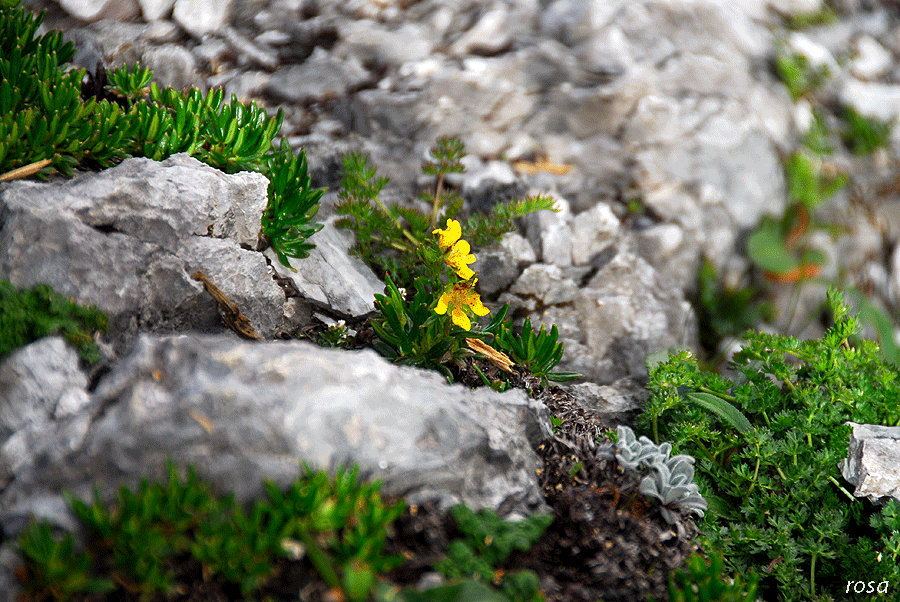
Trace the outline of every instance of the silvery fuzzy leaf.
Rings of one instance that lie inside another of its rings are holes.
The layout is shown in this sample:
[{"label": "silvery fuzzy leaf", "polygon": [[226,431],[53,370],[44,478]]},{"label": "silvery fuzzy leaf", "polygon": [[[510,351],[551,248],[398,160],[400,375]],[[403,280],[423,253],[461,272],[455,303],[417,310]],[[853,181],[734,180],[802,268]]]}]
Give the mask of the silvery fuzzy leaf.
[{"label": "silvery fuzzy leaf", "polygon": [[675,525],[681,518],[679,514],[662,505],[659,509],[663,517],[669,525]]},{"label": "silvery fuzzy leaf", "polygon": [[694,492],[677,501],[675,506],[683,510],[693,512],[702,517],[708,508],[708,504],[704,498],[697,492]]},{"label": "silvery fuzzy leaf", "polygon": [[651,466],[651,473],[643,479],[639,487],[639,491],[644,495],[658,498],[664,504],[670,504],[677,501],[686,495],[698,492],[698,486],[693,483],[673,482],[672,474],[668,466],[662,462]]},{"label": "silvery fuzzy leaf", "polygon": [[655,458],[659,453],[659,448],[645,436],[636,439],[633,430],[629,427],[621,425],[617,427],[618,439],[616,457],[620,465],[624,468],[635,469],[642,463],[651,463],[657,460]]},{"label": "silvery fuzzy leaf", "polygon": [[[676,456],[667,463],[670,473],[669,482],[673,484],[679,484],[692,483],[694,476],[693,458],[690,458],[691,462],[687,462],[683,460],[686,456]],[[672,460],[676,460],[674,463]]]},{"label": "silvery fuzzy leaf", "polygon": [[660,492],[656,481],[653,477],[648,475],[641,482],[639,488],[639,492],[646,497],[653,497],[663,502],[664,495]]},{"label": "silvery fuzzy leaf", "polygon": [[636,469],[640,464],[651,465],[664,462],[664,458],[655,449],[641,448],[637,450],[627,450],[623,453],[617,453],[616,457],[619,463],[623,468]]},{"label": "silvery fuzzy leaf", "polygon": [[620,425],[617,427],[618,447],[630,447],[637,441],[633,431],[630,427],[624,425]]},{"label": "silvery fuzzy leaf", "polygon": [[[671,452],[672,446],[670,442],[664,442],[658,446],[658,452],[664,456],[664,458],[668,458]],[[653,443],[648,440],[648,441],[652,446]]]},{"label": "silvery fuzzy leaf", "polygon": [[692,465],[695,463],[695,458],[692,456],[684,454],[680,454],[670,458],[670,465],[674,462],[686,462]]}]

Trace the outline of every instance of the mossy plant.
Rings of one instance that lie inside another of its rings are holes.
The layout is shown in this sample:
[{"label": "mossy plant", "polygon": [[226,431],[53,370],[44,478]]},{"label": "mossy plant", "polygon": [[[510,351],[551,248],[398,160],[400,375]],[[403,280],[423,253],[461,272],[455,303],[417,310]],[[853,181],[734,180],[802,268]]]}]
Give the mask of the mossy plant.
[{"label": "mossy plant", "polygon": [[747,578],[737,575],[728,578],[724,573],[724,560],[719,554],[714,554],[708,559],[698,554],[694,554],[687,561],[685,567],[670,574],[669,591],[669,602],[755,602],[758,578],[755,574]]},{"label": "mossy plant", "polygon": [[114,165],[126,157],[143,156],[159,161],[182,151],[224,172],[257,171],[269,177],[269,204],[262,221],[261,235],[267,239],[284,265],[289,266],[288,257],[304,258],[314,245],[305,241],[323,226],[312,221],[324,190],[311,188],[303,150],[296,156],[284,140],[279,147],[273,144],[283,122],[282,109],[273,117],[254,103],[240,103],[234,95],[226,103],[223,90],[213,89],[205,95],[195,88],[184,93],[150,84],[152,72],[137,65],[115,69],[108,76],[108,82],[98,81],[99,94],[82,98],[83,69],[63,70],[76,52],[71,42],[65,42],[61,32],[52,31],[38,38],[36,33],[44,15],[36,16],[9,2],[0,12],[0,177],[16,170],[15,175],[45,177],[57,172],[71,176],[76,168],[103,169]]},{"label": "mossy plant", "polygon": [[268,501],[255,503],[248,513],[229,496],[221,497],[191,469],[183,481],[172,463],[168,463],[168,483],[141,482],[136,491],[122,487],[113,506],[108,508],[95,493],[95,500],[89,504],[68,495],[69,505],[90,533],[88,553],[75,552],[71,536],[56,538],[46,523],[32,522],[19,538],[19,547],[28,562],[21,572],[28,599],[65,600],[78,593],[107,593],[107,601],[138,593],[145,600],[157,595],[170,596],[185,589],[183,566],[192,562],[201,564],[204,576],[236,585],[245,599],[253,599],[261,586],[271,579],[276,558],[307,559],[325,582],[347,600],[357,602],[368,599],[376,587],[376,577],[403,563],[401,558],[381,554],[389,526],[403,511],[404,503],[384,504],[379,493],[379,483],[360,483],[357,470],[339,469],[334,476],[305,469],[304,475],[285,491],[267,482]]},{"label": "mossy plant", "polygon": [[477,514],[463,504],[451,508],[451,513],[464,538],[455,540],[449,544],[446,558],[435,567],[447,578],[453,580],[474,578],[484,584],[497,583],[509,601],[516,602],[535,602],[540,599],[538,591],[538,579],[533,573],[526,571],[510,574],[497,570],[500,563],[516,550],[527,551],[540,537],[553,520],[552,515],[534,515],[520,522],[504,521],[488,508]]},{"label": "mossy plant", "polygon": [[0,280],[0,359],[19,348],[46,336],[60,334],[77,349],[82,359],[89,364],[96,364],[103,359],[93,339],[93,332],[108,330],[108,316],[94,306],[80,306],[71,299],[62,296],[46,285],[38,285],[30,289],[17,290],[9,281]]},{"label": "mossy plant", "polygon": [[[759,573],[761,594],[766,598],[801,601],[837,598],[850,577],[900,583],[900,570],[896,562],[882,562],[885,553],[893,554],[897,547],[893,531],[874,528],[870,525],[897,524],[884,510],[852,496],[842,483],[838,465],[847,453],[849,430],[846,421],[894,426],[900,424],[898,368],[884,360],[874,342],[855,339],[860,325],[836,290],[830,290],[828,301],[836,321],[820,340],[802,341],[790,336],[758,333],[748,333],[743,350],[734,357],[732,369],[738,376],[733,380],[700,370],[694,358],[684,350],[652,368],[648,385],[651,393],[637,426],[641,432],[673,442],[676,451],[698,457],[696,479],[710,506],[703,519],[704,548],[723,552],[730,570],[744,574]],[[711,406],[697,403],[698,395],[730,406],[730,412],[713,412]],[[749,430],[727,416],[738,412],[750,425]]]},{"label": "mossy plant", "polygon": [[778,75],[786,86],[793,100],[797,100],[810,95],[821,86],[829,74],[828,68],[824,66],[814,68],[803,54],[793,52],[783,44],[777,51],[775,59],[775,68]]},{"label": "mossy plant", "polygon": [[844,130],[841,134],[845,143],[852,152],[857,155],[868,155],[880,148],[888,146],[890,135],[896,120],[884,121],[862,115],[848,105],[843,110],[843,120],[846,125]]}]

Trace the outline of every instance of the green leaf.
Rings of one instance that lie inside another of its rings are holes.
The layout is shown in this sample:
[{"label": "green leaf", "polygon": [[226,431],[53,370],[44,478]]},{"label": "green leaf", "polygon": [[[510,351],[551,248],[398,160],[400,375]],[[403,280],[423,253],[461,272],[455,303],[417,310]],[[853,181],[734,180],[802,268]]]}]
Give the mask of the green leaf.
[{"label": "green leaf", "polygon": [[713,412],[725,420],[740,432],[744,434],[748,433],[752,428],[751,424],[743,414],[729,402],[717,396],[702,392],[690,392],[685,395],[687,399]]},{"label": "green leaf", "polygon": [[765,216],[759,226],[749,237],[747,243],[747,253],[752,262],[765,271],[777,274],[785,274],[798,267],[799,263],[787,248],[781,224],[769,216]]}]

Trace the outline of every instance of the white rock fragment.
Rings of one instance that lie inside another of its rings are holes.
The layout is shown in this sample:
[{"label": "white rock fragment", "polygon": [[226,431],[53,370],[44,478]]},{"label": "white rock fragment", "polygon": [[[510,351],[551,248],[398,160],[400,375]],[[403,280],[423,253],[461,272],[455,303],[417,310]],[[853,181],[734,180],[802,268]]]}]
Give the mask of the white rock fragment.
[{"label": "white rock fragment", "polygon": [[855,77],[865,80],[873,80],[885,75],[890,71],[893,63],[893,55],[874,38],[866,34],[856,41],[855,46],[857,54],[850,64],[850,71]]},{"label": "white rock fragment", "polygon": [[138,0],[144,19],[149,22],[158,20],[167,17],[172,11],[176,0]]},{"label": "white rock fragment", "polygon": [[848,449],[848,456],[840,464],[841,473],[846,480],[856,486],[855,497],[867,497],[875,504],[883,498],[892,497],[900,501],[900,427],[889,427],[848,422],[853,428]]},{"label": "white rock fragment", "polygon": [[217,3],[211,3],[204,0],[176,0],[173,10],[173,19],[191,35],[197,38],[201,38],[205,35],[218,31],[228,22],[232,6],[231,0],[227,0]]}]

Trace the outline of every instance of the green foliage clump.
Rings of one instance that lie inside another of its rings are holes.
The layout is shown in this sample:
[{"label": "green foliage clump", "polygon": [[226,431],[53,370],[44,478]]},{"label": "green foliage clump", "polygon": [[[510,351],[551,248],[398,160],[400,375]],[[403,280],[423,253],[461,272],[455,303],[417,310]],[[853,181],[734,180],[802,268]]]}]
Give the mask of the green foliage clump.
[{"label": "green foliage clump", "polygon": [[[431,159],[424,164],[423,173],[437,177],[433,193],[423,193],[422,197],[432,208],[431,214],[398,204],[384,205],[377,196],[389,180],[376,175],[376,170],[368,165],[368,159],[354,152],[344,158],[345,176],[339,196],[341,200],[336,209],[337,214],[344,216],[335,223],[354,232],[356,240],[350,252],[358,256],[379,273],[389,273],[399,287],[411,287],[415,277],[427,275],[416,252],[431,235],[434,228],[458,216],[464,201],[456,194],[444,189],[444,179],[447,173],[461,173],[464,169],[460,161],[464,155],[464,146],[457,138],[443,137],[431,150]],[[502,235],[514,229],[513,219],[541,210],[554,210],[552,198],[538,196],[495,205],[489,215],[474,214],[461,221],[462,230],[474,246],[482,246],[498,241]]]},{"label": "green foliage clump", "polygon": [[754,264],[769,274],[773,280],[788,282],[796,282],[816,275],[825,258],[822,252],[808,245],[809,232],[819,225],[811,223],[812,211],[823,201],[845,186],[848,180],[844,174],[827,174],[819,158],[804,152],[792,153],[786,162],[785,167],[789,189],[790,201],[782,219],[765,216],[758,227],[748,238],[746,248],[748,256]]},{"label": "green foliage clump", "polygon": [[191,468],[185,481],[180,480],[172,463],[168,464],[168,484],[141,482],[136,492],[121,487],[116,504],[110,509],[100,502],[98,491],[91,505],[68,495],[69,504],[90,533],[90,555],[73,553],[71,536],[64,539],[54,538],[45,523],[32,522],[19,538],[19,546],[28,562],[24,570],[26,592],[33,596],[48,595],[62,601],[76,593],[129,591],[147,598],[156,594],[173,595],[184,588],[181,566],[189,559],[202,564],[204,574],[238,586],[247,599],[272,577],[275,559],[306,557],[332,589],[342,591],[347,600],[356,602],[368,599],[375,586],[376,576],[401,564],[402,558],[382,555],[388,527],[403,511],[403,502],[387,506],[378,494],[379,483],[362,484],[357,481],[358,470],[338,470],[333,480],[324,472],[314,473],[308,469],[286,492],[267,482],[268,502],[257,502],[248,513],[234,503],[233,496],[217,497],[208,483],[199,480]]},{"label": "green foliage clump", "polygon": [[803,341],[788,336],[759,333],[748,334],[745,348],[733,358],[736,380],[701,371],[691,354],[681,351],[651,369],[646,410],[638,419],[638,430],[673,443],[678,451],[699,458],[696,478],[710,507],[703,520],[704,548],[723,551],[731,571],[761,574],[760,589],[763,596],[788,600],[825,600],[843,590],[848,576],[865,575],[865,580],[900,582],[898,563],[884,561],[883,555],[897,549],[895,533],[872,525],[896,524],[896,518],[849,494],[840,482],[839,462],[846,456],[850,429],[845,422],[900,425],[898,368],[882,359],[873,341],[853,341],[860,325],[837,292],[831,289],[828,300],[836,321],[821,340]]},{"label": "green foliage clump", "polygon": [[283,264],[295,271],[289,264],[288,257],[305,258],[314,245],[306,241],[324,225],[312,221],[319,208],[319,201],[326,189],[312,189],[304,151],[294,156],[287,141],[282,139],[280,151],[267,158],[268,174],[270,181],[268,189],[269,204],[262,218],[262,232],[267,238]]},{"label": "green foliage clump", "polygon": [[775,59],[775,70],[788,89],[791,96],[794,101],[807,96],[820,87],[829,74],[829,69],[825,66],[814,68],[810,65],[807,57],[799,53],[792,52],[785,47],[781,47],[777,53]]},{"label": "green foliage clump", "polygon": [[[380,318],[371,320],[371,324],[378,338],[374,343],[374,348],[385,357],[396,363],[416,366],[437,370],[449,378],[451,373],[445,364],[459,360],[469,354],[465,349],[465,338],[475,336],[474,332],[451,327],[448,321],[434,311],[436,293],[420,278],[415,281],[413,291],[401,291],[388,274],[384,295],[375,294],[375,306]],[[497,328],[493,322],[481,332],[489,332]]]},{"label": "green foliage clump", "polygon": [[895,120],[884,122],[876,119],[863,116],[848,105],[843,112],[843,116],[846,127],[842,133],[842,137],[845,143],[852,152],[857,155],[869,155],[877,149],[888,146],[890,136]]},{"label": "green foliage clump", "polygon": [[108,319],[105,313],[94,306],[80,306],[72,300],[57,293],[48,285],[38,285],[31,289],[18,291],[9,281],[0,280],[0,359],[19,348],[46,336],[60,334],[77,349],[82,359],[90,364],[96,364],[103,359],[93,340],[92,332],[108,330]]},{"label": "green foliage clump", "polygon": [[160,161],[182,151],[224,172],[257,171],[269,177],[269,204],[262,221],[261,235],[266,237],[285,266],[289,267],[288,257],[304,258],[314,245],[304,242],[323,226],[312,221],[324,190],[311,188],[304,151],[295,157],[285,140],[278,149],[273,142],[283,123],[282,109],[272,118],[256,103],[241,104],[233,94],[227,104],[222,90],[210,90],[205,96],[196,88],[184,93],[149,84],[153,73],[139,66],[118,68],[108,73],[109,84],[95,91],[97,97],[81,98],[85,69],[62,70],[75,54],[72,42],[64,43],[62,33],[55,31],[35,37],[44,14],[36,16],[23,9],[7,6],[0,9],[0,175],[23,167],[43,178],[57,171],[71,177],[76,167],[107,168],[130,156],[141,156]]},{"label": "green foliage clump", "polygon": [[[487,584],[496,582],[498,565],[515,550],[527,551],[536,543],[553,520],[552,515],[534,515],[520,522],[504,521],[487,508],[477,514],[462,504],[452,508],[451,513],[464,538],[455,540],[448,546],[447,557],[435,566],[444,577],[452,580],[471,579]],[[513,574],[503,574],[500,586],[507,599],[516,602],[536,602],[543,599],[539,593],[539,581],[531,571],[521,571]]]},{"label": "green foliage clump", "polygon": [[[476,272],[467,266],[476,261],[469,240],[479,245],[497,241],[505,233],[514,229],[513,220],[531,212],[553,208],[551,199],[538,197],[495,206],[490,215],[473,215],[463,221],[454,219],[464,203],[459,196],[444,189],[444,177],[449,173],[461,173],[464,147],[457,138],[441,138],[431,152],[431,158],[423,167],[424,173],[437,177],[434,193],[422,195],[432,208],[430,213],[399,205],[385,206],[377,197],[388,180],[377,176],[367,159],[357,154],[345,156],[345,175],[337,211],[342,217],[336,224],[354,231],[356,241],[351,251],[385,274],[385,294],[376,294],[375,305],[378,315],[370,321],[378,339],[373,346],[383,355],[395,362],[439,370],[452,381],[451,366],[480,353],[508,369],[514,361],[544,380],[570,380],[582,376],[575,373],[549,371],[560,361],[563,351],[556,328],[535,333],[528,322],[521,334],[513,334],[510,320],[506,319],[508,306],[501,308],[484,328],[473,327],[470,315],[484,316],[490,313],[475,290]],[[504,385],[498,381],[490,382],[481,370],[474,365],[484,383],[502,389]],[[486,342],[492,340],[496,349],[490,351]],[[473,346],[473,338],[482,342]]]},{"label": "green foliage clump", "polygon": [[726,338],[741,335],[772,315],[771,304],[761,299],[761,292],[751,287],[735,288],[727,287],[717,273],[715,267],[709,259],[703,258],[698,273],[697,291],[694,300],[698,316],[698,325],[701,346],[711,356],[715,355],[721,341]]},{"label": "green foliage clump", "polygon": [[708,561],[698,554],[694,554],[688,560],[684,569],[679,569],[670,574],[669,589],[669,602],[755,602],[758,578],[754,574],[746,581],[739,575],[729,578],[724,576],[724,559],[719,555],[712,555]]},{"label": "green foliage clump", "polygon": [[49,524],[42,522],[32,522],[19,538],[19,548],[27,563],[22,576],[32,591],[46,592],[54,600],[67,600],[78,593],[102,593],[115,590],[115,586],[111,579],[94,576],[91,570],[91,559],[89,555],[75,550],[72,535],[68,533],[61,537],[55,534]]},{"label": "green foliage clump", "polygon": [[70,174],[74,166],[89,156],[102,163],[125,156],[114,147],[108,148],[108,142],[91,122],[90,115],[96,111],[102,111],[93,100],[83,104],[79,93],[84,70],[64,72],[60,69],[74,56],[75,50],[72,42],[64,42],[61,32],[51,31],[38,38],[36,34],[44,15],[34,17],[23,8],[4,6],[0,8],[0,116],[0,173],[47,158],[52,165],[44,168],[44,174],[57,170]]},{"label": "green foliage clump", "polygon": [[508,355],[513,361],[529,370],[531,374],[542,379],[546,385],[547,381],[562,382],[581,378],[581,374],[567,371],[551,372],[561,359],[564,351],[563,344],[558,342],[558,327],[554,324],[548,332],[543,324],[537,334],[532,327],[530,318],[526,318],[520,334],[515,334],[508,320],[500,322],[496,329],[494,340],[494,346]]}]

